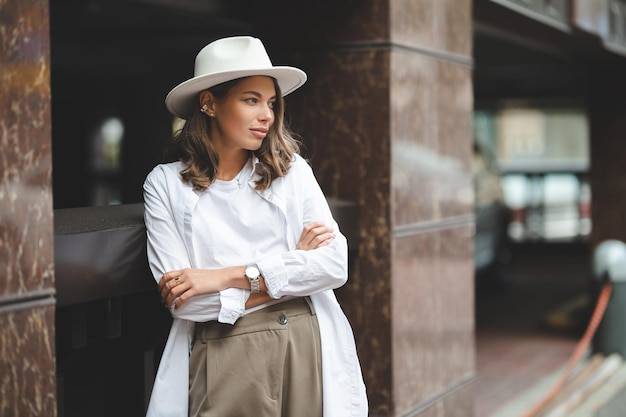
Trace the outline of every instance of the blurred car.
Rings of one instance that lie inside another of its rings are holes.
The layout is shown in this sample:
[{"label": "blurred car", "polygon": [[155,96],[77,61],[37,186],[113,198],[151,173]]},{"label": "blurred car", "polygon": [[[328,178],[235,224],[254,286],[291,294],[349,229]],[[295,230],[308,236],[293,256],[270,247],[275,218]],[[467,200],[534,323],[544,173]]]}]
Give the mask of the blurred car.
[{"label": "blurred car", "polygon": [[510,241],[508,236],[510,212],[505,202],[501,181],[500,171],[495,158],[488,148],[474,143],[474,161],[473,165],[474,175],[475,217],[474,257],[476,284],[496,289],[502,289],[510,284],[511,276],[509,267],[511,258]]},{"label": "blurred car", "polygon": [[510,238],[516,242],[564,242],[579,241],[587,239],[591,232],[591,190],[588,182],[581,173],[571,172],[547,172],[512,173],[502,176],[502,184],[505,197],[505,201],[511,212],[511,220],[508,233]]}]

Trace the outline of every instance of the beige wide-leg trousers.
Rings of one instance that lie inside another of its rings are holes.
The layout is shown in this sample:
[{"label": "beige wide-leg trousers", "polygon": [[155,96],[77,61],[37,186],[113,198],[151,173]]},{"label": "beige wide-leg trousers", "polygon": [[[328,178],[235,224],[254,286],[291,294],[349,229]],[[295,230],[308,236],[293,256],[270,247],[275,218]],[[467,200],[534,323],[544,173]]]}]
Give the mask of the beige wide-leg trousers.
[{"label": "beige wide-leg trousers", "polygon": [[196,324],[194,340],[190,362],[190,394],[189,417],[322,417],[322,391],[321,352],[318,322],[310,299],[305,297],[291,300],[270,306],[242,317],[233,325],[225,324],[214,321]]}]

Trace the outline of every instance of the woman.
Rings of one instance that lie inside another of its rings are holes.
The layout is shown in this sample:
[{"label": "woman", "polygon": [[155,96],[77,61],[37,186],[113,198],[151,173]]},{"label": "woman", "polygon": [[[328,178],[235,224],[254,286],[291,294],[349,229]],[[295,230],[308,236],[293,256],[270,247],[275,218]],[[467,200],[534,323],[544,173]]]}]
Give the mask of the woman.
[{"label": "woman", "polygon": [[367,415],[367,400],[352,330],[332,291],[347,281],[347,241],[340,232],[310,167],[298,153],[298,144],[284,124],[284,96],[303,85],[307,76],[298,68],[273,66],[260,40],[246,36],[219,39],[203,48],[196,57],[194,76],[169,92],[165,104],[172,114],[187,120],[175,136],[169,154],[176,162],[158,165],[149,173],[144,184],[145,216],[148,240],[148,259],[163,301],[174,319],[155,381],[147,416],[252,416],[343,417]]}]

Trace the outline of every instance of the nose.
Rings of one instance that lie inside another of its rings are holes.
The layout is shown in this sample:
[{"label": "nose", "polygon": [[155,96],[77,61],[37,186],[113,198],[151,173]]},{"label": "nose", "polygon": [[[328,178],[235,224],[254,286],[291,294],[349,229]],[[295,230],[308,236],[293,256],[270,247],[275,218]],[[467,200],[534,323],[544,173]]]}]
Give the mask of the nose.
[{"label": "nose", "polygon": [[260,115],[260,119],[265,121],[266,120],[270,120],[270,121],[274,119],[274,112],[272,108],[269,104],[263,105],[263,109]]}]

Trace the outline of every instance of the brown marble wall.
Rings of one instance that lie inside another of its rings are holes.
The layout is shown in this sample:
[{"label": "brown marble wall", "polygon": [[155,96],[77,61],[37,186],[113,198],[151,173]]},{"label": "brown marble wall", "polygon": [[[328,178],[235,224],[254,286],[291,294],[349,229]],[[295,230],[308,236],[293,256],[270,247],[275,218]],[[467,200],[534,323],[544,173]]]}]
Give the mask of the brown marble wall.
[{"label": "brown marble wall", "polygon": [[[392,312],[393,322],[392,343],[394,379],[393,391],[396,415],[423,408],[439,397],[448,395],[471,384],[474,374],[474,317],[472,245],[473,226],[467,224],[438,230],[425,231],[407,236],[396,236],[393,247],[393,261]],[[473,401],[455,405],[472,411]]]},{"label": "brown marble wall", "polygon": [[393,238],[392,253],[392,354],[394,414],[427,416],[473,415],[473,399],[470,393],[475,370],[474,357],[473,209],[473,195],[471,163],[473,94],[472,87],[472,18],[470,1],[415,1],[392,2],[391,21],[392,52],[391,67],[391,115],[392,183],[391,206]]},{"label": "brown marble wall", "polygon": [[286,99],[294,130],[301,134],[321,185],[327,195],[358,203],[359,241],[348,243],[359,247],[348,284],[336,292],[354,328],[369,395],[371,416],[469,416],[473,414],[472,381],[474,376],[473,207],[471,168],[472,131],[471,120],[473,105],[471,70],[472,17],[470,0],[374,1],[344,3],[335,12],[322,14],[320,10],[335,10],[331,2],[311,2],[304,18],[282,17],[299,28],[288,41],[268,34],[269,43],[296,52],[277,55],[277,60],[302,67],[310,77],[306,85]]},{"label": "brown marble wall", "polygon": [[34,0],[8,0],[0,3],[0,67],[1,83],[0,106],[3,110],[0,128],[0,238],[0,326],[3,330],[0,335],[0,416],[56,416],[54,319],[53,220],[51,185],[51,168],[48,3]]}]

